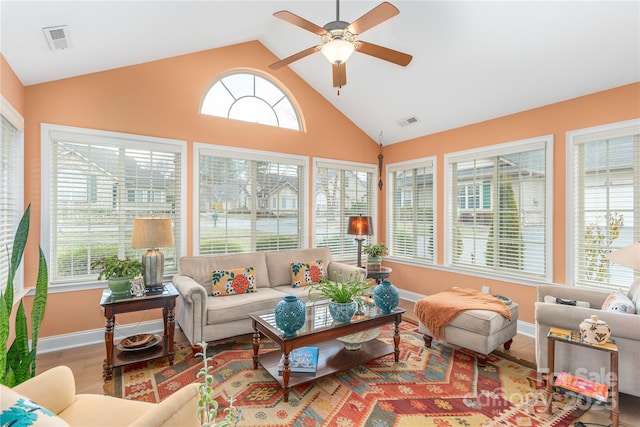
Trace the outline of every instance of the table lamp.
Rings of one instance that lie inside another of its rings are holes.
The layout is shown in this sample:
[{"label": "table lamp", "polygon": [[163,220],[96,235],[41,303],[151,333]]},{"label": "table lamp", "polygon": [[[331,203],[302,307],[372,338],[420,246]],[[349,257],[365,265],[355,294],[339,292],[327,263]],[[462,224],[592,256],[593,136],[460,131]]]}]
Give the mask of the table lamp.
[{"label": "table lamp", "polygon": [[357,267],[363,267],[361,261],[362,243],[365,235],[373,235],[373,227],[372,220],[370,216],[365,216],[360,215],[356,216],[350,216],[348,222],[348,229],[347,234],[352,235],[356,235],[357,249]]},{"label": "table lamp", "polygon": [[133,248],[146,248],[148,249],[142,257],[143,273],[144,282],[147,287],[162,285],[164,272],[164,254],[158,249],[162,247],[169,247],[174,245],[174,240],[172,222],[171,218],[161,218],[160,217],[144,217],[134,218],[131,244]]},{"label": "table lamp", "polygon": [[620,265],[631,268],[634,270],[640,270],[640,242],[636,242],[629,245],[605,255],[608,259]]}]

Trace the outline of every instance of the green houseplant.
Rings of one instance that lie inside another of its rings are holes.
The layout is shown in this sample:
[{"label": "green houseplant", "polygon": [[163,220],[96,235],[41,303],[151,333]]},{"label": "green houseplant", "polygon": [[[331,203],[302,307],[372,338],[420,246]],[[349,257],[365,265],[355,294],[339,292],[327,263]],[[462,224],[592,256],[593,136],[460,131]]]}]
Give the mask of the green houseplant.
[{"label": "green houseplant", "polygon": [[367,265],[370,270],[380,270],[380,266],[383,256],[387,255],[388,249],[383,241],[377,244],[368,244],[363,246],[363,251],[367,256]]},{"label": "green houseplant", "polygon": [[106,279],[109,287],[114,295],[125,295],[130,293],[130,280],[143,273],[143,267],[141,261],[129,258],[120,259],[118,256],[112,256],[110,257],[105,257],[93,262],[90,267],[99,271],[98,280]]},{"label": "green houseplant", "polygon": [[357,310],[358,302],[355,298],[364,295],[370,287],[363,279],[360,273],[351,273],[348,279],[344,280],[341,272],[334,272],[335,281],[330,280],[324,276],[319,283],[310,287],[309,292],[309,300],[322,298],[326,298],[330,299],[329,310],[334,320],[343,323],[349,322]]},{"label": "green houseplant", "polygon": [[39,263],[35,289],[35,295],[31,312],[31,350],[29,346],[29,335],[25,310],[21,298],[15,317],[15,337],[7,352],[7,347],[10,328],[9,321],[14,301],[14,279],[22,259],[30,227],[30,204],[22,217],[15,235],[11,252],[7,284],[4,292],[0,294],[0,346],[3,350],[0,356],[0,383],[10,387],[17,385],[36,375],[36,356],[39,331],[45,312],[48,287],[48,270],[43,251],[39,247]]}]

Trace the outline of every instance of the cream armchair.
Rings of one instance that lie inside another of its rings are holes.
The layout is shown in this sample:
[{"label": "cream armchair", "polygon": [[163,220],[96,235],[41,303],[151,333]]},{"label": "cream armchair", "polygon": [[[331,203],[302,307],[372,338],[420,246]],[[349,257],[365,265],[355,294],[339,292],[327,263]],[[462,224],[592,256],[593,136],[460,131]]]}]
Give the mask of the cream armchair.
[{"label": "cream armchair", "polygon": [[[632,314],[602,311],[601,308],[609,292],[553,285],[539,285],[537,291],[537,301],[535,305],[536,335],[536,357],[537,369],[542,372],[548,368],[547,357],[547,335],[551,327],[557,327],[565,329],[578,330],[581,322],[595,314],[609,325],[612,331],[611,338],[615,340],[619,351],[619,388],[620,392],[640,397],[640,314]],[[597,381],[608,372],[609,356],[606,352],[590,351],[582,347],[557,343],[555,347],[555,371],[565,371],[589,378]],[[549,303],[544,302],[544,296],[586,302],[590,303],[590,308]],[[635,302],[639,295],[629,295]]]},{"label": "cream armchair", "polygon": [[111,427],[122,426],[151,427],[155,426],[178,427],[200,426],[197,414],[199,393],[197,384],[191,384],[181,389],[158,404],[135,401],[94,394],[76,394],[73,372],[67,366],[59,366],[46,371],[11,389],[2,386],[2,404],[3,414],[7,413],[6,405],[11,405],[10,398],[17,394],[25,397],[53,414],[47,415],[45,410],[40,412],[40,423],[36,422],[35,425]]}]

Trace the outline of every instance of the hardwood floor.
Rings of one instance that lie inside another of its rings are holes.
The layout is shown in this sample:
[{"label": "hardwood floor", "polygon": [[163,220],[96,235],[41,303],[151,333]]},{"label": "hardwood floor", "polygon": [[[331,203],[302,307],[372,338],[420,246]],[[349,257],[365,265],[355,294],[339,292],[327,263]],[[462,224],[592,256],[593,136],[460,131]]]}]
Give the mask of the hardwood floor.
[{"label": "hardwood floor", "polygon": [[[41,354],[38,355],[37,364],[37,372],[42,372],[54,366],[63,365],[69,366],[74,373],[77,393],[103,393],[103,382],[102,372],[105,355],[104,343],[99,343],[75,348]],[[633,427],[640,426],[640,398],[627,395],[621,395],[620,408],[620,426],[627,427]],[[533,337],[526,336],[518,334],[514,340],[508,353],[516,358],[533,362],[535,358],[535,341]],[[606,426],[610,424],[609,412],[600,407],[593,407],[578,419],[588,426],[592,423]],[[402,300],[400,306],[406,309],[405,319],[418,322],[413,313],[413,304]],[[187,342],[186,338],[181,330],[177,330],[175,336],[176,342]]]}]

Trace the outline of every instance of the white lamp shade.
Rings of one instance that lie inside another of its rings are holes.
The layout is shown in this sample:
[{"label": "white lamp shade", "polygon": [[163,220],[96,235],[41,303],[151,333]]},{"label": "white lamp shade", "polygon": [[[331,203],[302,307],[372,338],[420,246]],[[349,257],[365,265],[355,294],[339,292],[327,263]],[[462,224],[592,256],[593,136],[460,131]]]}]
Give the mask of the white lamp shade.
[{"label": "white lamp shade", "polygon": [[325,57],[333,64],[339,65],[345,63],[349,58],[355,49],[354,44],[345,40],[339,39],[335,39],[328,42],[323,45],[321,50]]},{"label": "white lamp shade", "polygon": [[148,217],[146,218],[134,218],[132,237],[131,244],[133,248],[156,248],[169,247],[174,245],[174,239],[172,222],[171,218]]},{"label": "white lamp shade", "polygon": [[623,266],[631,268],[635,270],[640,270],[640,242],[636,242],[632,244],[610,253],[611,254],[606,255],[607,258],[612,261]]}]

